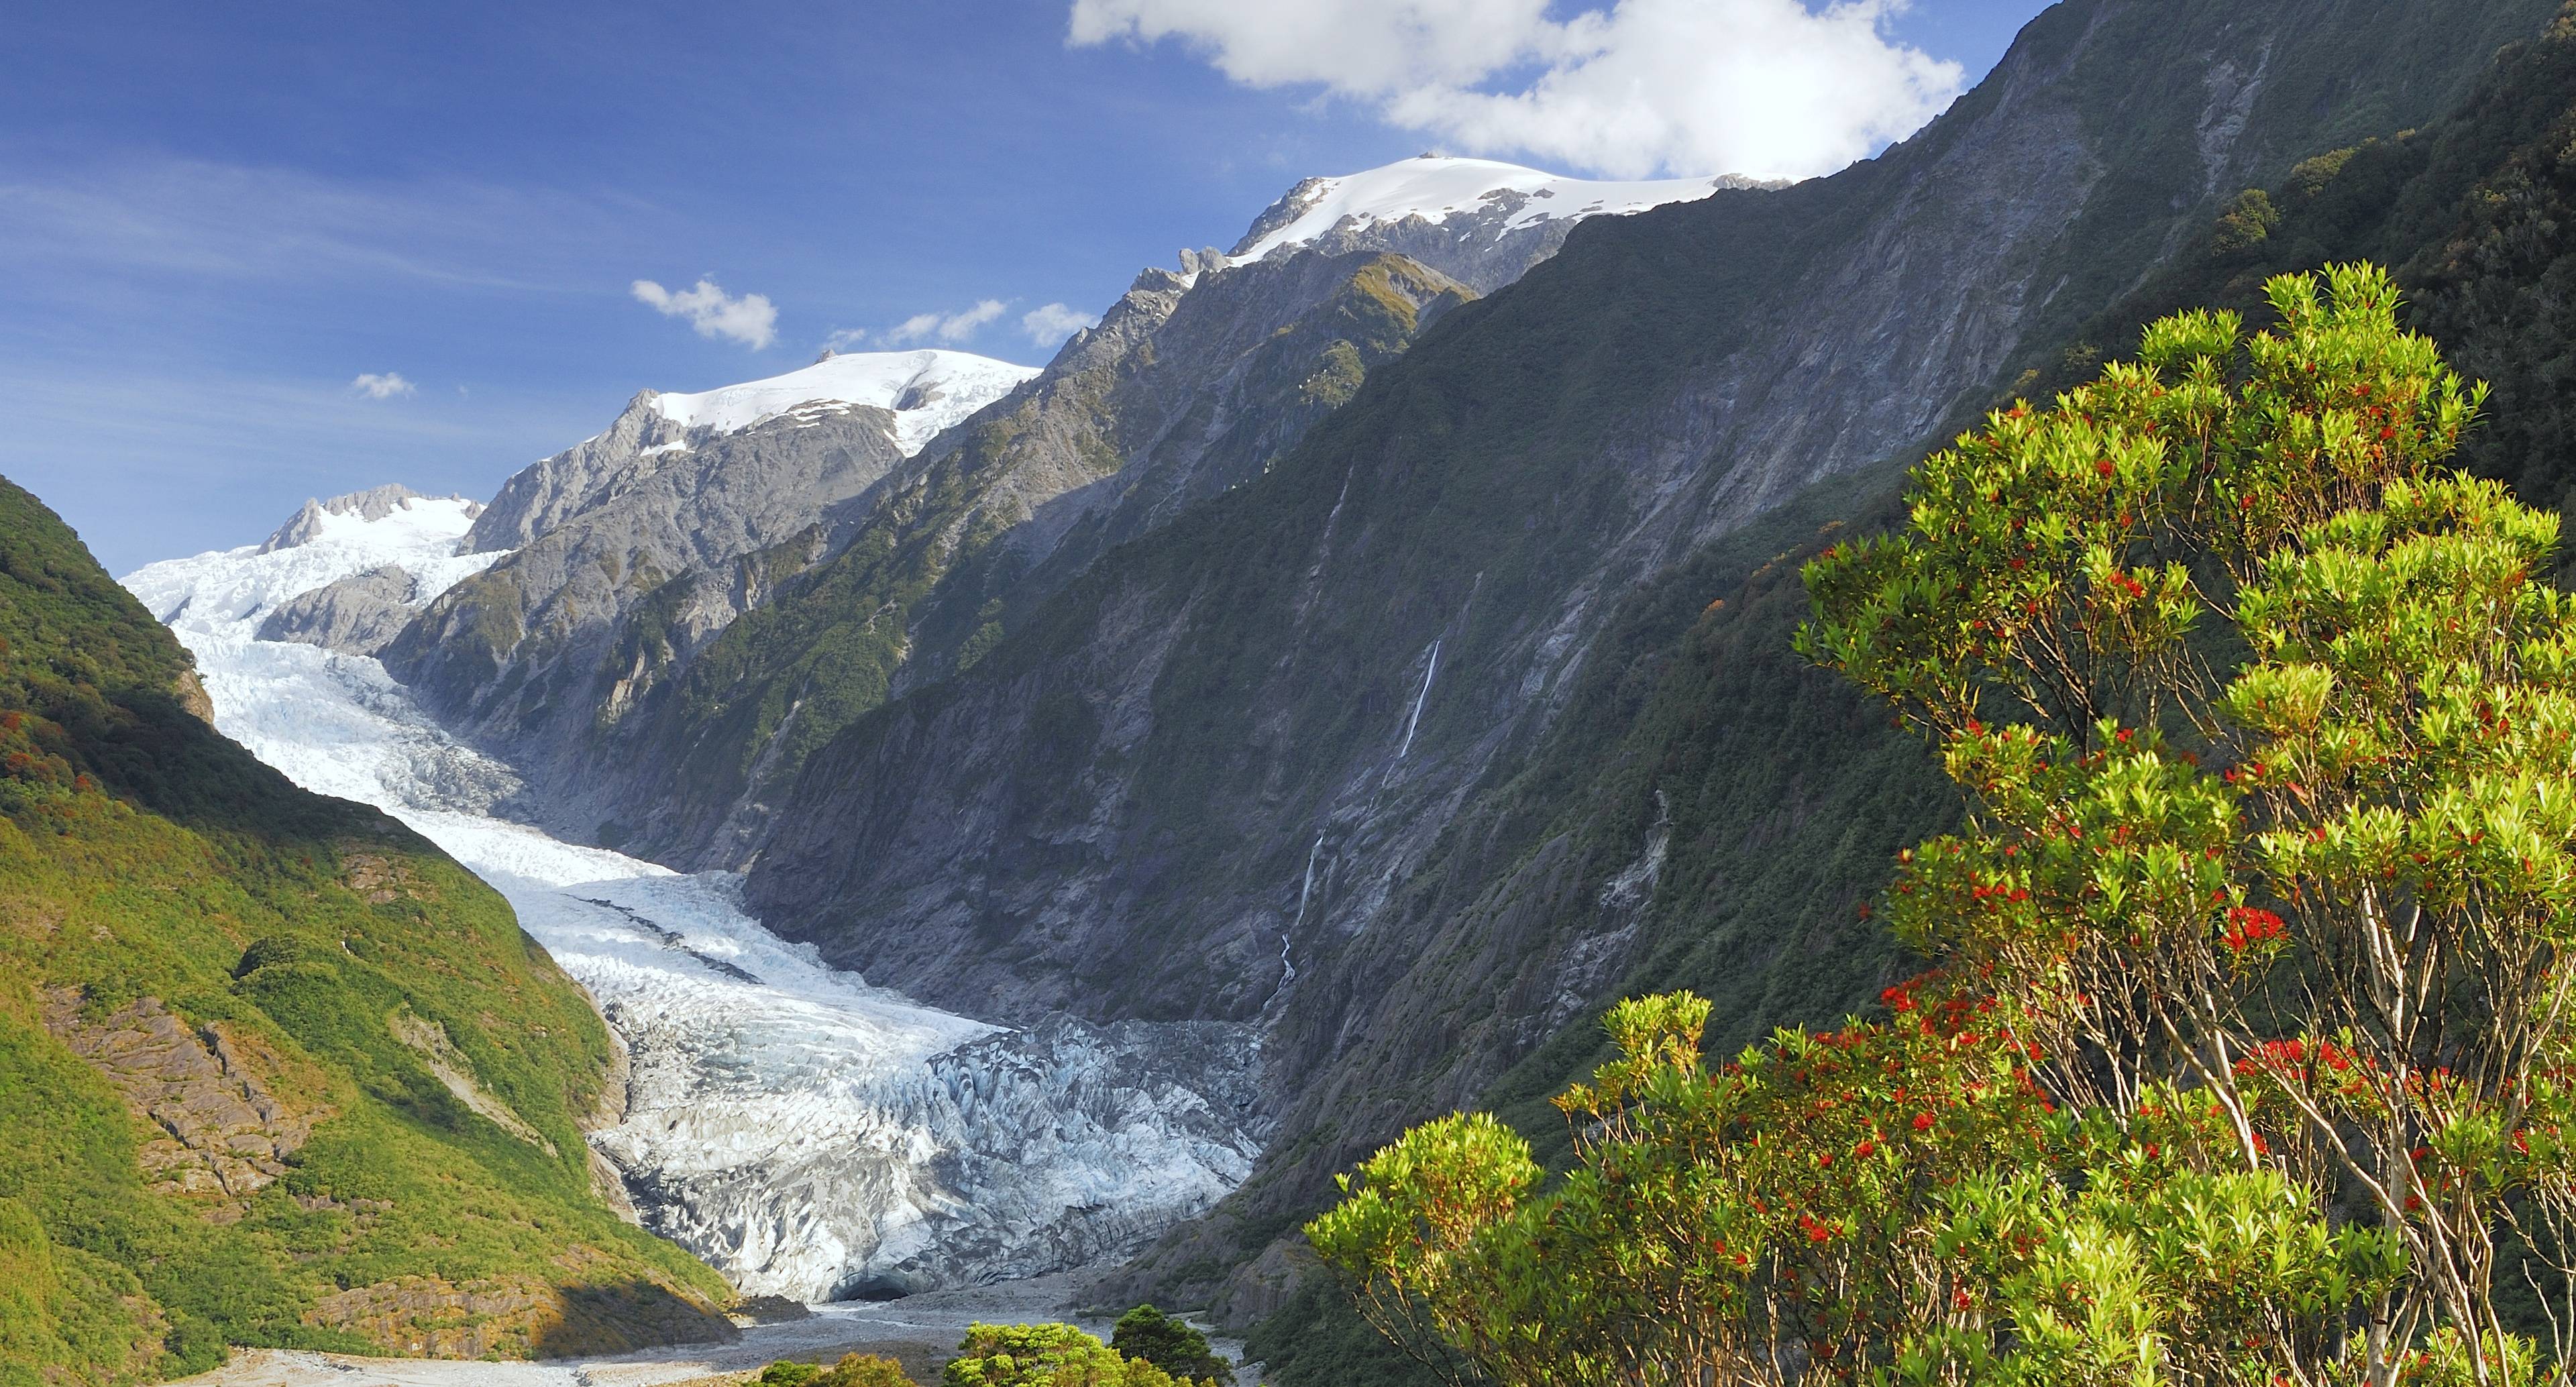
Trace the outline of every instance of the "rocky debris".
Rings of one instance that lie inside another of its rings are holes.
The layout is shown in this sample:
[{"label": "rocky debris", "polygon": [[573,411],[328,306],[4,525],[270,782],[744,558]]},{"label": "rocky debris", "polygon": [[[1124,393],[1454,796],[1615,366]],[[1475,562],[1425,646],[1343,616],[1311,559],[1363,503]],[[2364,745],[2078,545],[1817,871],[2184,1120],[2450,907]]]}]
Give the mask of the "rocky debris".
[{"label": "rocky debris", "polygon": [[481,514],[482,506],[458,494],[443,498],[430,497],[398,484],[389,484],[325,499],[308,499],[297,513],[266,539],[257,552],[268,553],[310,542],[321,530],[324,514],[351,516],[368,521],[379,520],[415,500],[447,499],[466,503],[469,514]]},{"label": "rocky debris", "polygon": [[47,1029],[118,1088],[135,1114],[159,1133],[142,1144],[137,1155],[147,1182],[172,1192],[244,1198],[285,1174],[287,1158],[304,1144],[316,1123],[331,1114],[328,1109],[300,1111],[278,1098],[270,1088],[282,1063],[257,1040],[222,1022],[190,1029],[155,997],[142,997],[98,1019],[88,1016],[78,989],[49,990],[43,1012]]},{"label": "rocky debris", "polygon": [[257,639],[310,644],[349,654],[375,655],[394,639],[413,617],[415,607],[429,595],[418,592],[418,580],[401,565],[389,564],[340,580],[282,603],[261,622]]}]

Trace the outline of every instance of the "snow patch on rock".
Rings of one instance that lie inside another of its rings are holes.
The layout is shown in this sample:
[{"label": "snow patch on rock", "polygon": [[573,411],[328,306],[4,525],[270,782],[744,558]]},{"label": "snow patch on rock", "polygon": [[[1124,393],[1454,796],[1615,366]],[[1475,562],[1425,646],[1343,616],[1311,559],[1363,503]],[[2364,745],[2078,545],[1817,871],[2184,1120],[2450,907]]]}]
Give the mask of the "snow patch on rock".
[{"label": "snow patch on rock", "polygon": [[1543,221],[1633,213],[1670,203],[1703,198],[1722,187],[1757,186],[1749,180],[1733,177],[1617,182],[1574,179],[1499,161],[1427,155],[1350,175],[1306,179],[1264,214],[1230,256],[1237,261],[1259,260],[1284,247],[1308,245],[1348,221],[1361,225],[1419,217],[1436,224],[1457,215],[1505,211],[1495,236]]},{"label": "snow patch on rock", "polygon": [[[837,404],[871,405],[895,413],[897,446],[907,457],[917,452],[936,435],[1037,374],[1038,370],[967,353],[927,349],[903,352],[835,354],[802,369],[779,376],[692,394],[662,393],[652,399],[661,416],[684,431],[708,430],[717,434],[732,433],[801,407]],[[646,451],[665,450],[686,444],[666,442]]]}]

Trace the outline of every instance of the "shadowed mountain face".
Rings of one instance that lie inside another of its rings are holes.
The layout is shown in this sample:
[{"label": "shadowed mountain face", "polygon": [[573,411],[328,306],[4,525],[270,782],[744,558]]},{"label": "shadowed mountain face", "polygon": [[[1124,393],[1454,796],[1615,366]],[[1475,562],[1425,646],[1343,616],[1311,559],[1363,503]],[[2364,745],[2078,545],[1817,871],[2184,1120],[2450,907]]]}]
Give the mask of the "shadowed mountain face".
[{"label": "shadowed mountain face", "polygon": [[[531,771],[540,813],[563,831],[636,849],[681,866],[737,865],[755,848],[772,802],[812,750],[894,692],[974,663],[1023,611],[1099,551],[1248,480],[1351,396],[1359,381],[1470,296],[1452,281],[1393,255],[1290,255],[1243,267],[1192,257],[1192,272],[1147,271],[1099,325],[1078,335],[1044,372],[909,459],[876,469],[819,465],[840,437],[832,421],[771,420],[667,462],[639,447],[603,491],[620,499],[561,524],[434,603],[386,652],[387,665],[454,723]],[[777,512],[767,526],[704,524],[714,495]],[[799,481],[782,502],[775,472]],[[648,502],[657,493],[696,509]]]},{"label": "shadowed mountain face", "polygon": [[[1809,920],[1813,891],[1948,811],[1923,771],[1874,743],[1858,702],[1723,665],[1688,718],[1777,728],[1724,700],[1789,689],[1811,744],[1839,748],[1834,776],[1765,762],[1730,789],[1724,762],[1615,805],[1615,842],[1560,819],[1597,788],[1567,740],[1608,756],[1619,740],[1568,719],[1638,717],[1649,674],[1596,661],[1642,584],[1669,616],[1750,582],[1767,612],[1796,605],[1794,575],[1733,537],[1795,499],[1817,520],[1818,486],[1902,460],[2030,365],[2053,364],[2086,323],[2199,240],[2228,199],[2335,145],[2428,121],[2458,104],[2499,44],[2538,32],[2553,4],[2175,4],[2090,0],[2043,14],[1988,81],[1917,138],[1832,178],[1585,223],[1520,283],[1448,316],[1262,474],[1095,560],[1030,609],[997,608],[1001,634],[960,673],[862,717],[812,753],[768,824],[749,890],[766,919],[875,979],[981,1015],[1260,1019],[1270,1031],[1269,1098],[1286,1116],[1267,1168],[1234,1203],[1242,1218],[1219,1258],[1254,1250],[1322,1192],[1322,1176],[1407,1120],[1471,1098],[1672,944],[1658,901],[1735,909],[1736,966],[1770,968],[1773,940],[1806,929],[1815,976],[1733,1000],[1770,1016],[1818,1013],[1865,995],[1874,961]],[[1761,885],[1673,880],[1671,862],[1731,833],[1802,848]],[[1695,659],[1785,662],[1785,652],[1713,639]],[[1885,793],[1869,807],[1845,781],[1875,775]],[[1845,829],[1821,845],[1798,834],[1818,817]],[[1660,587],[1681,571],[1711,588]]]}]

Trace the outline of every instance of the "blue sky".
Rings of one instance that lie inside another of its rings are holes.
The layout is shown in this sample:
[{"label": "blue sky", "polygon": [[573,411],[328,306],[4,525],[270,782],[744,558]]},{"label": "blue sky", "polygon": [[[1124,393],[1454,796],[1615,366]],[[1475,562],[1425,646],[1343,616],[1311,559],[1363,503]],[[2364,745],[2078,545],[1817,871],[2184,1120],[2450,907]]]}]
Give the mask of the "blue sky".
[{"label": "blue sky", "polygon": [[[1229,28],[1231,0],[1082,0],[1127,28],[1109,42],[1070,45],[1068,0],[950,0],[946,3],[100,5],[34,0],[0,34],[0,256],[0,403],[12,422],[0,469],[66,514],[111,569],[256,539],[304,498],[387,481],[486,496],[514,469],[600,429],[637,388],[698,390],[802,366],[830,336],[999,299],[1007,308],[962,347],[1029,363],[1052,353],[1019,329],[1026,312],[1055,302],[1093,313],[1183,245],[1226,245],[1297,177],[1367,168],[1436,145],[1584,173],[1641,153],[1542,158],[1394,113],[1420,87],[1403,66],[1437,61],[1384,43],[1373,76],[1297,78],[1337,49],[1289,55]],[[1921,0],[1880,26],[1883,38],[1982,77],[2041,0]],[[655,313],[629,292],[637,278],[684,289],[702,277],[775,305],[774,339],[760,350]],[[1509,93],[1548,77],[1550,58],[1521,56],[1476,87]],[[1630,6],[1780,6],[1787,0],[1623,0]],[[375,398],[352,381],[397,373],[411,389]],[[1274,0],[1289,10],[1353,0]]]}]

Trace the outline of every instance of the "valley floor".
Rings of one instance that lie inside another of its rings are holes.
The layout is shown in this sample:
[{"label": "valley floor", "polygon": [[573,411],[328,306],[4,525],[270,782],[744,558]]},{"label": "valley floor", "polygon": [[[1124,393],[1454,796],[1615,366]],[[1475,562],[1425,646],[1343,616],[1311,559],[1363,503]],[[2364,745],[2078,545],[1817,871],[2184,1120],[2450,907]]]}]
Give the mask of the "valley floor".
[{"label": "valley floor", "polygon": [[[522,1363],[379,1359],[272,1350],[240,1351],[226,1367],[183,1381],[196,1387],[682,1387],[742,1381],[744,1376],[782,1357],[830,1363],[846,1352],[869,1352],[901,1359],[916,1381],[936,1382],[940,1365],[973,1324],[1068,1320],[1106,1339],[1111,1323],[1073,1315],[1064,1308],[1080,1287],[1077,1278],[1061,1274],[994,1285],[928,1293],[888,1302],[849,1302],[819,1306],[805,1319],[750,1326],[734,1344],[694,1346],[601,1358]],[[1240,1360],[1241,1343],[1213,1338],[1218,1353]],[[1259,1387],[1258,1373],[1238,1376],[1241,1387]]]}]

